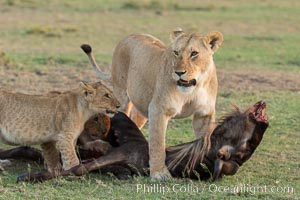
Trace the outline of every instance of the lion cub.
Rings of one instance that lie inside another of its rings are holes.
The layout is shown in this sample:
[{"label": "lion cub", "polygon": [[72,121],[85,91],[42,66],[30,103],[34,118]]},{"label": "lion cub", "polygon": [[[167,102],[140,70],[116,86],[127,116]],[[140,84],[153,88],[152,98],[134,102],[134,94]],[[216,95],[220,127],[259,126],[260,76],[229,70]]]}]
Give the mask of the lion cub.
[{"label": "lion cub", "polygon": [[97,114],[89,119],[85,124],[84,126],[84,130],[83,130],[78,138],[77,143],[80,149],[106,154],[111,148],[112,147],[109,142],[105,141],[107,140],[107,136],[110,128],[110,117],[107,116],[103,114]]},{"label": "lion cub", "polygon": [[[40,144],[43,151],[44,157],[49,171],[53,173],[59,173],[61,167],[59,153],[60,151],[64,170],[68,170],[79,163],[75,150],[75,144],[77,139],[84,127],[85,122],[91,117],[98,113],[102,113],[111,116],[116,112],[120,105],[112,91],[100,82],[90,84],[81,82],[78,88],[73,90],[62,93],[57,93],[54,95],[29,95],[2,90],[0,90],[0,142],[11,145],[35,145]],[[57,144],[58,150],[56,148]]]}]

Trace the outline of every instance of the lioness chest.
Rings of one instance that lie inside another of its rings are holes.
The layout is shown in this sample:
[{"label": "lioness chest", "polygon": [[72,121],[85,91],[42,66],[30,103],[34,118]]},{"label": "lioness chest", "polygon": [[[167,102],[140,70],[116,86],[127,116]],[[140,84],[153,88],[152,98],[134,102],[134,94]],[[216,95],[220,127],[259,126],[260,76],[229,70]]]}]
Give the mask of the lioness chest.
[{"label": "lioness chest", "polygon": [[201,115],[206,115],[211,112],[214,106],[214,98],[209,95],[208,91],[204,88],[198,88],[193,94],[186,96],[182,96],[177,99],[175,98],[170,98],[174,100],[170,100],[165,106],[166,106],[167,115],[172,117],[173,118],[185,118],[197,113]]},{"label": "lioness chest", "polygon": [[214,104],[214,101],[203,88],[199,93],[197,98],[195,100],[187,102],[188,103],[183,104],[182,109],[182,110],[176,113],[174,117],[175,118],[183,118],[188,117],[194,114],[195,113],[197,113],[204,116],[205,115],[209,114],[213,108]]},{"label": "lioness chest", "polygon": [[172,92],[166,92],[163,94],[155,91],[153,92],[153,96],[148,99],[152,100],[147,104],[141,104],[141,102],[145,101],[145,96],[133,96],[131,99],[133,103],[136,107],[143,115],[147,117],[149,113],[150,109],[153,109],[153,105],[167,116],[174,118],[183,118],[188,117],[196,113],[202,115],[206,115],[210,113],[214,108],[215,102],[215,98],[209,94],[208,89],[204,88],[197,88],[193,93],[188,95],[184,95],[176,91]]}]

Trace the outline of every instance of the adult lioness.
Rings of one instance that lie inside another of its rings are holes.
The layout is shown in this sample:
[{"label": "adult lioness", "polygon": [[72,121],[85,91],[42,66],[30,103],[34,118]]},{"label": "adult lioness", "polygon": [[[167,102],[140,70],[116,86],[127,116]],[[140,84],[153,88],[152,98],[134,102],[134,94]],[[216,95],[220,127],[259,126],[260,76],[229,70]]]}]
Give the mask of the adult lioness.
[{"label": "adult lioness", "polygon": [[80,87],[74,90],[62,93],[57,93],[42,95],[29,95],[0,90],[0,142],[12,145],[31,145],[40,144],[43,151],[45,160],[49,171],[57,174],[61,169],[59,158],[59,153],[56,149],[56,142],[62,157],[63,169],[66,170],[74,166],[79,164],[74,145],[79,135],[84,127],[84,123],[92,116],[98,113],[102,113],[110,115],[116,112],[117,108],[119,107],[119,103],[111,91],[104,85],[100,82],[89,84],[81,82]]},{"label": "adult lioness", "polygon": [[[222,43],[223,39],[221,32],[212,32],[206,36],[202,36],[198,33],[184,33],[181,29],[172,32],[173,40],[171,45],[167,46],[156,38],[150,35],[131,35],[123,40],[117,45],[113,54],[112,67],[112,78],[113,90],[121,104],[121,109],[129,116],[132,105],[142,114],[136,113],[132,118],[141,128],[146,121],[146,116],[149,120],[149,138],[150,172],[152,179],[161,180],[171,176],[165,165],[165,134],[169,118],[181,118],[193,115],[193,126],[196,137],[205,134],[208,142],[211,124],[214,120],[217,88],[217,84],[216,70],[213,59],[213,54]],[[89,56],[94,68],[98,69],[98,74],[105,78],[107,75],[102,73],[95,63],[91,53],[91,49],[83,48]],[[206,142],[201,152],[203,157],[204,151],[210,145]]]}]

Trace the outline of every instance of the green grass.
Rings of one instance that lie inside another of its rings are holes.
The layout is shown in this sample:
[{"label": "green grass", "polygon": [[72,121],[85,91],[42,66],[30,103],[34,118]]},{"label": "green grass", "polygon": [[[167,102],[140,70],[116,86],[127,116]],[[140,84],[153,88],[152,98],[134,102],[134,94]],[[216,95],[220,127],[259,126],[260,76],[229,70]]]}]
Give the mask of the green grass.
[{"label": "green grass", "polygon": [[[126,1],[110,0],[54,0],[50,2],[35,0],[0,0],[0,74],[4,70],[22,71],[31,74],[35,72],[60,69],[91,70],[86,57],[79,48],[82,43],[90,43],[93,47],[96,59],[101,65],[110,65],[114,47],[119,40],[132,33],[150,33],[168,43],[171,30],[178,26],[190,31],[199,31],[204,34],[214,31],[221,31],[224,36],[224,43],[215,55],[214,59],[219,69],[225,72],[244,71],[269,72],[271,77],[273,72],[280,72],[283,77],[290,74],[300,77],[300,29],[299,22],[300,4],[298,0],[281,1],[277,0],[230,1],[226,0],[222,1],[168,0],[163,1],[147,0],[143,1],[131,0]],[[160,188],[172,187],[176,184],[185,187],[193,185],[198,187],[199,192],[168,192],[164,194],[157,192],[137,192],[137,184],[154,185],[147,177],[137,177],[124,181],[94,173],[81,178],[61,178],[40,184],[15,183],[17,176],[29,170],[36,171],[44,168],[33,163],[17,162],[16,166],[9,168],[4,172],[0,172],[0,199],[161,199],[297,199],[300,195],[300,141],[299,136],[300,102],[299,84],[296,91],[283,90],[268,90],[257,87],[247,90],[240,90],[220,85],[217,102],[217,117],[231,110],[231,103],[236,103],[243,109],[262,99],[268,103],[267,112],[269,116],[270,125],[261,144],[251,159],[242,166],[236,175],[215,183],[175,179],[161,184]],[[191,118],[177,120],[172,120],[169,124],[167,136],[168,146],[193,140]],[[255,192],[247,191],[238,193],[209,191],[215,184],[221,189],[236,186],[266,186],[269,191],[273,187],[281,188],[288,186],[293,187],[293,192]],[[148,136],[147,126],[143,131]],[[9,148],[5,144],[0,147]]]}]

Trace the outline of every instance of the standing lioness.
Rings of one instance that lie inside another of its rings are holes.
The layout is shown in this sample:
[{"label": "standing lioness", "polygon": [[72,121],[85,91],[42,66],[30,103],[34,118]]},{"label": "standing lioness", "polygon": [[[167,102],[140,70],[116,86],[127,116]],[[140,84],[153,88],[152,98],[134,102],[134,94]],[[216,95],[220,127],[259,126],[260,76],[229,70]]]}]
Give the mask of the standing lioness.
[{"label": "standing lioness", "polygon": [[[181,30],[173,31],[173,40],[171,45],[167,46],[156,38],[150,35],[131,35],[120,42],[116,47],[113,55],[112,66],[112,81],[114,93],[117,97],[121,104],[121,108],[129,116],[132,105],[143,115],[136,113],[132,117],[139,127],[142,127],[146,121],[146,116],[149,120],[149,134],[150,174],[153,179],[164,179],[171,176],[165,165],[165,133],[169,119],[193,116],[193,126],[196,137],[206,136],[205,141],[209,141],[210,126],[214,120],[217,89],[217,84],[216,70],[213,59],[214,53],[222,43],[223,39],[221,32],[215,32],[211,33],[206,36],[202,36],[198,33],[185,33]],[[98,65],[96,65],[89,48],[83,48],[90,58],[95,69]],[[203,145],[203,149],[199,153],[203,156],[209,144],[208,142]],[[103,78],[109,77],[102,73],[98,67],[98,74]]]},{"label": "standing lioness", "polygon": [[[81,82],[79,88],[67,92],[61,93],[42,95],[29,95],[0,90],[0,142],[12,145],[33,145],[40,144],[43,151],[46,163],[50,172],[56,173],[61,170],[61,166],[59,156],[60,151],[61,154],[64,171],[74,166],[79,164],[74,145],[79,135],[82,131],[84,127],[84,123],[92,116],[98,113],[101,113],[110,115],[116,112],[119,107],[119,103],[111,91],[100,82],[89,84]],[[59,153],[56,148],[57,143]]]}]

